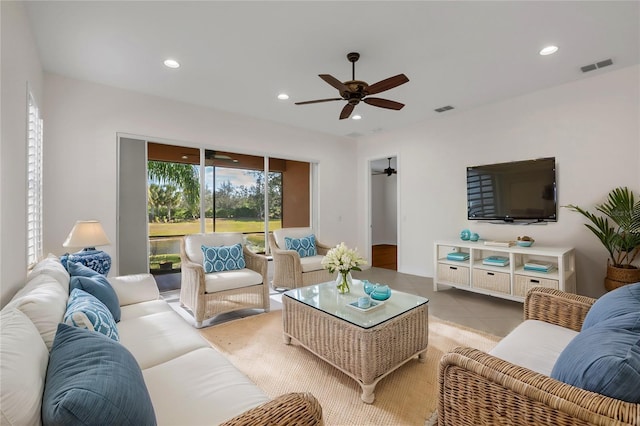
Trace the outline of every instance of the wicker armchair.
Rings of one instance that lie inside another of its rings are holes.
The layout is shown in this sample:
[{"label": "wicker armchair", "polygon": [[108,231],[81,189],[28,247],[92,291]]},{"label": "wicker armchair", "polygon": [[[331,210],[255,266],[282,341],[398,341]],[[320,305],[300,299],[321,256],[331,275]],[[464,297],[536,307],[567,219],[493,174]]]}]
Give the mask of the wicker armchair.
[{"label": "wicker armchair", "polygon": [[302,426],[323,426],[322,409],[316,398],[311,393],[288,393],[275,398],[257,407],[247,411],[236,417],[225,422],[220,426],[261,426],[265,425],[274,426],[287,426],[291,425]]},{"label": "wicker armchair", "polygon": [[[202,322],[222,313],[244,309],[257,308],[268,312],[270,307],[267,274],[267,260],[265,256],[256,254],[248,250],[244,244],[244,239],[242,233],[227,232],[223,233],[194,234],[185,236],[181,241],[181,280],[180,303],[192,311],[198,328],[202,327]],[[240,242],[243,247],[243,252],[246,268],[238,271],[227,271],[204,274],[202,245],[211,246],[233,245]]]},{"label": "wicker armchair", "polygon": [[[472,348],[457,348],[443,356],[440,362],[439,378],[438,425],[555,425],[640,425],[640,404],[629,403],[588,391],[566,384]],[[524,319],[536,319],[574,330],[580,331],[584,319],[595,299],[546,288],[534,288],[528,293],[524,308]]]},{"label": "wicker armchair", "polygon": [[333,280],[335,277],[320,265],[321,260],[331,248],[316,241],[316,247],[317,255],[309,257],[301,258],[296,250],[285,250],[285,237],[296,238],[300,238],[308,236],[314,233],[311,228],[284,228],[268,234],[268,239],[271,253],[273,257],[274,269],[274,274],[272,283],[273,289],[292,289]]}]

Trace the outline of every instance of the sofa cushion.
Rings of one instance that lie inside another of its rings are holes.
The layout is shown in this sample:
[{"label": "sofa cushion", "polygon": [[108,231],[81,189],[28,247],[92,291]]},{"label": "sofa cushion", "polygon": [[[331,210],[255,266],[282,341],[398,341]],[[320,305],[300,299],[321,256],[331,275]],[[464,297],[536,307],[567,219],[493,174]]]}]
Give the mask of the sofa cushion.
[{"label": "sofa cushion", "polygon": [[[268,397],[248,378],[238,370],[221,353],[210,347],[192,351],[151,368],[142,371],[155,407],[159,424],[176,425],[212,425],[219,424],[267,401]],[[216,402],[212,410],[212,401]]]},{"label": "sofa cushion", "polygon": [[217,272],[205,274],[205,290],[207,293],[211,293],[257,285],[261,284],[263,280],[262,275],[250,269]]},{"label": "sofa cushion", "polygon": [[39,425],[41,421],[40,413],[49,353],[37,329],[25,314],[15,308],[5,307],[0,313],[0,363],[0,384],[2,388],[0,395],[0,425]]},{"label": "sofa cushion", "polygon": [[128,321],[126,320],[137,318],[162,312],[172,312],[173,310],[167,302],[163,300],[154,300],[150,301],[137,303],[121,307],[121,323],[117,323],[120,328],[123,321]]},{"label": "sofa cushion", "polygon": [[62,324],[60,324],[52,350],[46,374],[46,382],[42,405],[42,415],[43,423],[56,425],[71,424],[156,425],[155,413],[140,369],[134,358],[123,346],[100,334]]},{"label": "sofa cushion", "polygon": [[8,305],[16,308],[23,312],[33,323],[39,332],[48,349],[52,346],[58,324],[62,321],[66,309],[68,296],[66,292],[56,279],[46,274],[42,274],[34,277],[28,282],[24,292],[22,290]]},{"label": "sofa cushion", "polygon": [[217,232],[213,233],[193,234],[184,236],[185,252],[189,260],[202,266],[204,261],[203,254],[201,247],[204,245],[213,247],[218,246],[240,244],[244,244],[244,237],[242,233],[238,232]]},{"label": "sofa cushion", "polygon": [[551,377],[571,385],[617,399],[633,403],[640,403],[640,334],[637,330],[640,319],[640,312],[636,312],[609,319],[601,322],[580,332],[569,344],[560,355],[551,373]]},{"label": "sofa cushion", "polygon": [[579,332],[538,320],[526,320],[520,324],[496,345],[489,353],[494,356],[544,375],[549,376],[557,359],[565,348]]},{"label": "sofa cushion", "polygon": [[117,295],[121,308],[130,305],[159,299],[159,289],[153,275],[147,273],[143,273],[107,278]]},{"label": "sofa cushion", "polygon": [[203,252],[203,265],[205,274],[206,273],[245,269],[246,265],[244,258],[242,243],[229,246],[221,246],[213,247],[202,245],[201,248]]},{"label": "sofa cushion", "polygon": [[60,284],[67,294],[69,293],[69,286],[70,276],[68,272],[61,263],[58,257],[50,253],[47,257],[35,264],[33,268],[28,272],[27,281],[29,281],[37,276],[44,274],[50,276],[60,283]]},{"label": "sofa cushion", "polygon": [[120,321],[121,312],[118,298],[113,288],[105,276],[77,262],[69,262],[69,271],[71,275],[70,284],[70,290],[79,288],[91,294],[100,300],[111,312],[116,322]]},{"label": "sofa cushion", "polygon": [[117,324],[121,342],[133,355],[142,369],[154,366],[199,348],[208,347],[208,342],[201,337],[179,314],[172,310],[168,312],[161,312],[136,318],[131,318]]},{"label": "sofa cushion", "polygon": [[582,330],[585,330],[598,324],[608,319],[629,313],[640,311],[640,283],[636,283],[623,286],[605,294],[594,303],[587,314],[583,323]]},{"label": "sofa cushion", "polygon": [[119,341],[118,329],[111,313],[101,301],[92,295],[78,288],[73,289],[69,298],[66,311],[64,315],[64,323],[68,325],[90,330],[101,333],[106,336],[116,341]]},{"label": "sofa cushion", "polygon": [[293,250],[297,251],[300,257],[303,258],[311,256],[316,256],[317,254],[316,248],[315,235],[312,234],[307,236],[299,238],[285,237],[285,249],[289,250]]}]

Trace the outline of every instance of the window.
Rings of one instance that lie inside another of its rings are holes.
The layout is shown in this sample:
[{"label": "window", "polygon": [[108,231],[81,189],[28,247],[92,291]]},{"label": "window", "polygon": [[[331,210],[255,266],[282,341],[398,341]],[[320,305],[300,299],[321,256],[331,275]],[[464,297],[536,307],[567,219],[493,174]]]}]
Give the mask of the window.
[{"label": "window", "polygon": [[27,224],[27,264],[30,265],[36,263],[43,253],[42,242],[42,230],[43,226],[42,221],[42,155],[43,121],[40,117],[40,111],[31,92],[28,93],[28,121],[27,144]]}]

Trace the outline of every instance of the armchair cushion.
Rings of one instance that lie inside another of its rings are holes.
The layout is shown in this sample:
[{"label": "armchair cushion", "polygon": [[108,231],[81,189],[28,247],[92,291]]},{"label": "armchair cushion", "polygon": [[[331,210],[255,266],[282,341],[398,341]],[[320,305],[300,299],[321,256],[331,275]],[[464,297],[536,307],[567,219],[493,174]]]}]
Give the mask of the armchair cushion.
[{"label": "armchair cushion", "polygon": [[200,265],[204,265],[204,258],[202,249],[202,245],[213,247],[220,246],[230,246],[236,244],[244,244],[244,238],[241,232],[216,232],[214,233],[192,234],[184,236],[185,252],[188,259],[192,262]]},{"label": "armchair cushion", "polygon": [[300,263],[301,267],[303,273],[316,271],[324,269],[321,262],[324,256],[320,255],[316,255],[314,256],[304,257],[300,259]]},{"label": "armchair cushion", "polygon": [[237,243],[231,246],[225,246],[211,247],[203,245],[201,247],[204,260],[203,265],[205,273],[217,272],[244,269],[246,265],[244,258],[242,244]]},{"label": "armchair cushion", "polygon": [[245,268],[238,270],[217,272],[205,274],[205,283],[206,293],[213,293],[221,291],[247,287],[261,284],[263,280],[262,275],[250,269]]},{"label": "armchair cushion", "polygon": [[574,339],[578,332],[539,320],[526,320],[517,326],[508,336],[504,338],[491,350],[489,354],[539,373],[549,376],[558,358],[566,346]]},{"label": "armchair cushion", "polygon": [[285,237],[285,248],[288,250],[293,250],[297,251],[301,258],[303,258],[317,255],[315,237],[316,236],[312,234],[307,236],[300,238]]},{"label": "armchair cushion", "polygon": [[273,231],[273,235],[278,248],[282,249],[286,249],[285,237],[294,238],[302,238],[310,235],[314,233],[313,229],[309,227],[298,227],[296,228],[284,228],[278,229]]},{"label": "armchair cushion", "polygon": [[640,312],[636,312],[609,319],[580,332],[567,346],[560,355],[551,373],[551,377],[571,385],[617,399],[633,403],[640,403],[640,338],[637,330],[640,323]]}]

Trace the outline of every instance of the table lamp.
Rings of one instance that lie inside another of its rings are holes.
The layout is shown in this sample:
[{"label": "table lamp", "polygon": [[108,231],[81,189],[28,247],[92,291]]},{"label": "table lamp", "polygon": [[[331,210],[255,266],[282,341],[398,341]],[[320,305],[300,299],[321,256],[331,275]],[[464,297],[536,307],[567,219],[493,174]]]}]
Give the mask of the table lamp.
[{"label": "table lamp", "polygon": [[66,267],[68,261],[78,262],[106,276],[110,270],[111,264],[111,257],[105,252],[100,250],[96,250],[95,246],[109,245],[110,242],[99,221],[93,220],[77,221],[64,242],[62,247],[79,248],[84,249],[76,253],[66,254],[61,257],[62,264]]}]

